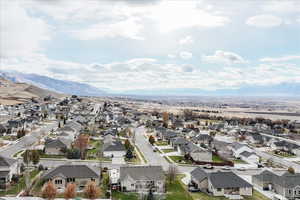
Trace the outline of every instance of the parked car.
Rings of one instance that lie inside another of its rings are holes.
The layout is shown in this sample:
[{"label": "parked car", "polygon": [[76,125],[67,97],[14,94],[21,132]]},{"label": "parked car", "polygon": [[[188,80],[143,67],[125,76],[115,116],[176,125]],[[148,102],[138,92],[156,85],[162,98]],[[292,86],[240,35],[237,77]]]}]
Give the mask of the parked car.
[{"label": "parked car", "polygon": [[206,169],[214,169],[214,167],[212,165],[208,164],[206,165],[204,165],[203,168]]}]

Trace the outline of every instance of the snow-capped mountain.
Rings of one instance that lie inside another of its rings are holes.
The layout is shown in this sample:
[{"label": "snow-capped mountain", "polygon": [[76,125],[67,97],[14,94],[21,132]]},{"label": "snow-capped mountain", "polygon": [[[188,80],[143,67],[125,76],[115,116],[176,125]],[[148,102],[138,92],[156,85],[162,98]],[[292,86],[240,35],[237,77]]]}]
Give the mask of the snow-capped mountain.
[{"label": "snow-capped mountain", "polygon": [[8,80],[10,80],[17,83],[26,83],[30,84],[46,89],[61,93],[68,94],[73,94],[83,96],[101,96],[105,94],[106,94],[106,92],[102,90],[92,86],[88,84],[80,83],[72,81],[68,81],[51,78],[47,76],[45,76],[34,74],[28,74],[17,72],[8,72],[0,71],[0,77],[2,77]]}]

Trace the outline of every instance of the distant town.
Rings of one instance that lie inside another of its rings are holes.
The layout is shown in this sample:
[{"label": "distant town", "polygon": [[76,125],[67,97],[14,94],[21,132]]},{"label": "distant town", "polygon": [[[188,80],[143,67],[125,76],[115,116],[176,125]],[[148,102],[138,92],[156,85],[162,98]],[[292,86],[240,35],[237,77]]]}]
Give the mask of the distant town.
[{"label": "distant town", "polygon": [[272,199],[296,199],[300,197],[300,121],[283,119],[272,120],[258,116],[252,118],[223,116],[221,109],[177,106],[163,101],[146,100],[127,98],[91,97],[82,97],[75,95],[59,98],[50,96],[17,104],[0,106],[1,115],[0,132],[1,136],[0,163],[1,196],[6,198],[31,196],[45,198],[73,198],[77,197],[111,199],[199,199],[208,200],[231,199],[263,200]]}]

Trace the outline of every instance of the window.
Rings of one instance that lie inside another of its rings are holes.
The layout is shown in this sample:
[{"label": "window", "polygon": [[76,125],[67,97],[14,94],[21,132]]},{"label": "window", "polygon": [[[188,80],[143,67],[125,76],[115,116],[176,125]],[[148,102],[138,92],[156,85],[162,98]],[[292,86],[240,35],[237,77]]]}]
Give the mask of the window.
[{"label": "window", "polygon": [[75,182],[75,178],[67,178],[67,182]]},{"label": "window", "polygon": [[91,178],[91,181],[95,182],[95,179],[93,178]]},{"label": "window", "polygon": [[219,192],[223,190],[221,188],[217,188],[218,193]]},{"label": "window", "polygon": [[62,184],[62,180],[58,179],[59,180],[55,180],[55,184]]}]

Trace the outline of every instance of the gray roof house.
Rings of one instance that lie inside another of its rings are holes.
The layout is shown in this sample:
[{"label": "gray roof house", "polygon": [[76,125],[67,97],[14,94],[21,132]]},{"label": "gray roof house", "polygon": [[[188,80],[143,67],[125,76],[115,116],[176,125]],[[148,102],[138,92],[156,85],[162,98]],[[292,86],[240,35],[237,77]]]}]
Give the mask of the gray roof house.
[{"label": "gray roof house", "polygon": [[120,167],[120,176],[119,181],[121,186],[121,190],[123,191],[142,192],[149,192],[150,189],[154,192],[160,193],[164,193],[165,191],[165,178],[163,170],[161,166],[129,166],[127,167]]},{"label": "gray roof house", "polygon": [[104,143],[102,149],[104,158],[105,157],[122,157],[126,154],[126,150],[124,144],[119,140],[112,140]]},{"label": "gray roof house", "polygon": [[18,161],[15,159],[8,158],[6,157],[0,156],[0,189],[6,189],[8,185],[8,184],[11,180],[12,176],[15,174],[19,174],[19,170]]},{"label": "gray roof house", "polygon": [[72,142],[71,140],[64,137],[59,137],[61,138],[53,139],[46,139],[45,144],[44,150],[46,154],[55,155],[64,155],[64,154],[63,150],[66,149],[70,148],[72,144]]},{"label": "gray roof house", "polygon": [[252,189],[253,189],[252,185],[234,173],[232,172],[224,172],[220,171],[214,172],[206,172],[202,169],[198,167],[191,172],[191,181],[192,183],[195,187],[200,189],[201,191],[210,193],[214,196],[223,196],[227,197],[238,196],[242,195],[243,196],[252,196]]},{"label": "gray roof house", "polygon": [[83,189],[87,182],[90,181],[95,181],[97,185],[98,183],[99,185],[99,177],[100,179],[99,173],[94,169],[86,165],[61,165],[46,172],[42,175],[42,179],[45,181],[51,180],[55,185],[58,189],[63,189],[66,187],[67,183],[74,182],[78,188],[79,189]]},{"label": "gray roof house", "polygon": [[300,198],[300,173],[290,174],[292,173],[286,172],[283,174],[276,174],[270,171],[266,170],[257,175],[252,176],[252,180],[253,184],[265,190],[271,190],[285,197],[290,200],[294,200],[295,199]]}]

